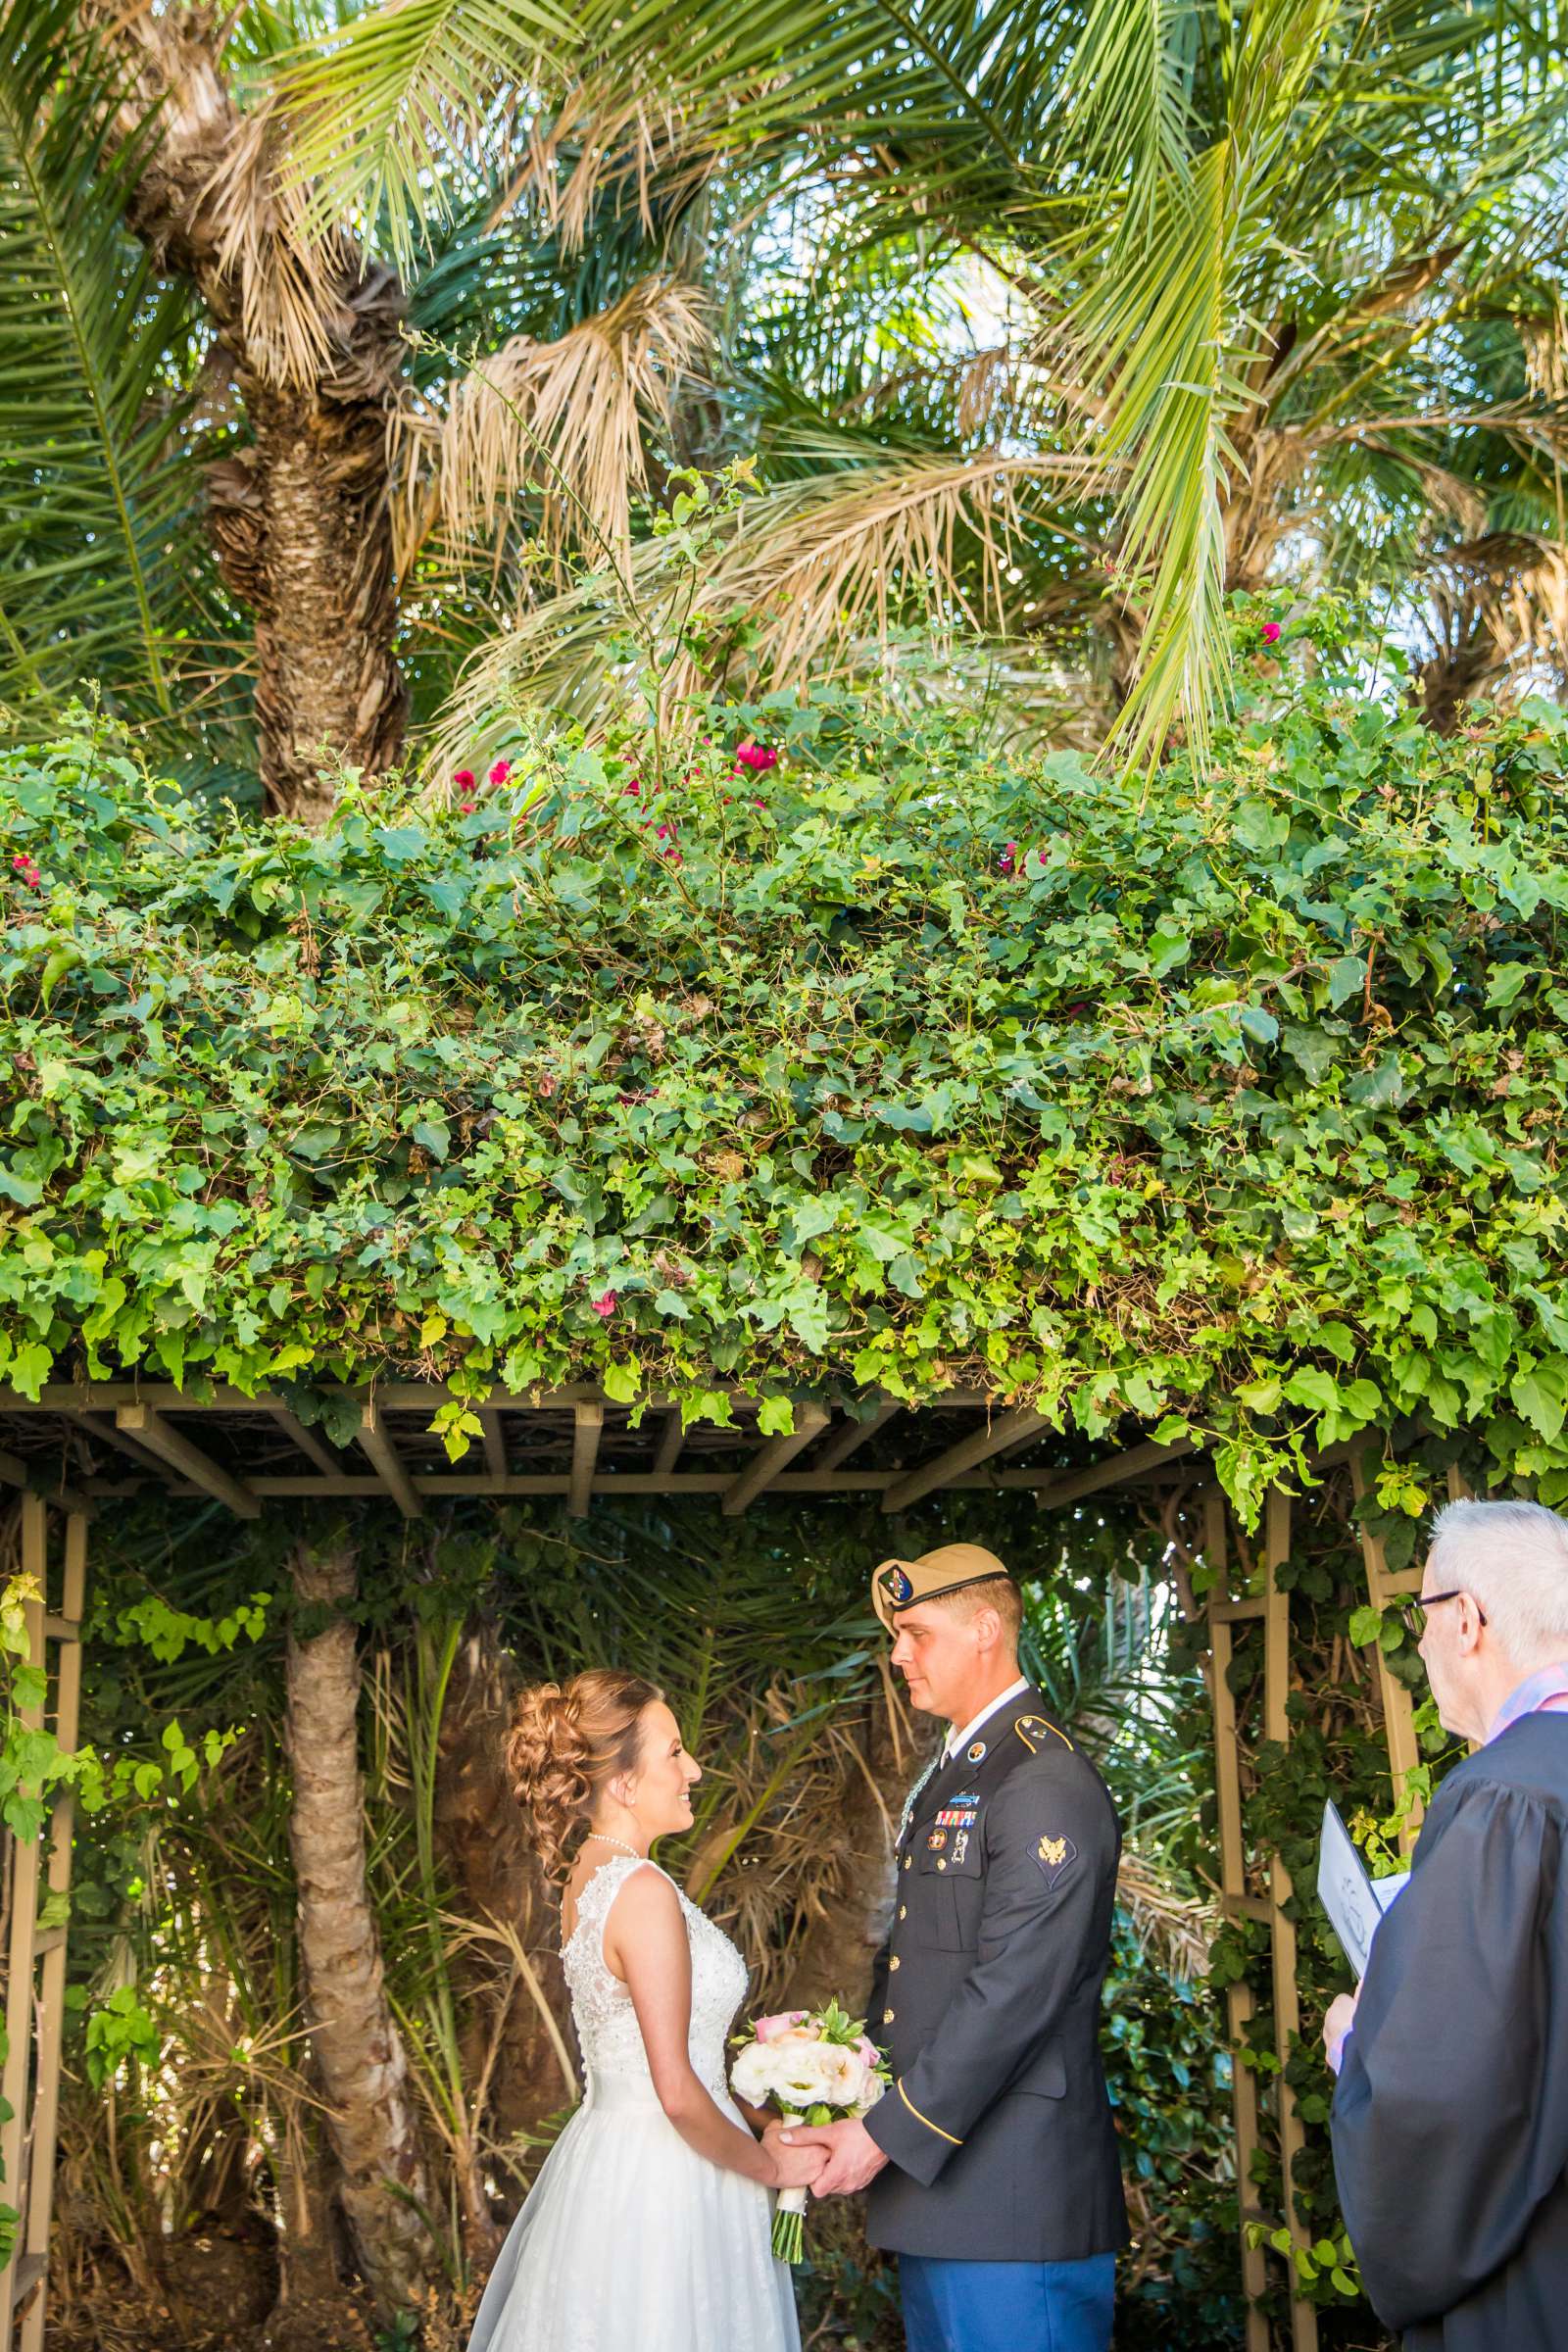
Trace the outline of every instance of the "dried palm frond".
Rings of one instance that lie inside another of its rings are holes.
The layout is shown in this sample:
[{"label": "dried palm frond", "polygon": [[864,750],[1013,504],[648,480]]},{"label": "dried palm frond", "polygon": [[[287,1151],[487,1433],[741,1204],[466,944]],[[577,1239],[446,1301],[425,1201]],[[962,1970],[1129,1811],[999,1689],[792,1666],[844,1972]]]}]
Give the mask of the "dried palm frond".
[{"label": "dried palm frond", "polygon": [[247,358],[266,380],[279,386],[313,382],[346,344],[352,320],[343,290],[353,281],[354,264],[348,241],[338,230],[321,231],[310,221],[305,193],[280,178],[281,125],[275,105],[266,103],[238,118],[196,201],[216,237],[220,267],[237,287]]},{"label": "dried palm frond", "polygon": [[708,311],[699,290],[680,280],[657,275],[638,283],[612,307],[547,344],[519,335],[478,364],[452,389],[444,416],[408,408],[398,418],[403,488],[399,523],[399,566],[431,536],[450,547],[492,539],[526,487],[538,486],[544,537],[558,552],[569,539],[599,541],[597,552],[624,550],[629,538],[631,500],[648,485],[645,428],[666,422],[677,384],[693,368],[708,339]]},{"label": "dried palm frond", "polygon": [[[721,521],[695,584],[695,604],[704,612],[756,628],[750,658],[775,687],[802,679],[848,646],[890,639],[917,614],[933,647],[952,644],[960,632],[1007,626],[1006,564],[1021,526],[1025,493],[1042,485],[1081,497],[1104,486],[1105,469],[1087,457],[987,453],[974,458],[925,457],[883,462],[778,486]],[[607,677],[606,630],[614,611],[614,583],[600,572],[545,605],[518,614],[513,628],[473,660],[441,719],[431,759],[439,770],[456,751],[481,750],[506,712],[523,703],[550,700],[585,714]],[[665,539],[635,545],[624,566],[624,593],[653,614],[673,598],[680,556]],[[679,657],[664,673],[663,691],[675,703],[701,683],[691,662]]]},{"label": "dried palm frond", "polygon": [[1145,1856],[1130,1848],[1122,1852],[1117,1875],[1117,1902],[1131,1923],[1144,1950],[1153,1950],[1167,1971],[1182,1982],[1193,1983],[1206,1974],[1210,1946],[1220,1922],[1211,1905],[1183,1891]]}]

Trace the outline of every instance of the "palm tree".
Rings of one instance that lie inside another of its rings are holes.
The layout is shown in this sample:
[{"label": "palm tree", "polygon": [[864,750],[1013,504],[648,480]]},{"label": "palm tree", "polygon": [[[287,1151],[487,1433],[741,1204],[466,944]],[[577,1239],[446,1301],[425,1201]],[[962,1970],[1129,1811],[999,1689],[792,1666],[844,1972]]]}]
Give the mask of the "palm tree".
[{"label": "palm tree", "polygon": [[[1264,0],[1243,12],[1103,0],[1065,9],[820,0],[736,19],[712,0],[590,7],[567,77],[530,15],[462,0],[433,16],[389,3],[359,19],[330,59],[297,77],[301,154],[341,196],[383,206],[402,250],[472,139],[511,138],[514,190],[579,243],[631,204],[679,203],[689,258],[728,295],[718,355],[766,457],[771,485],[714,543],[702,608],[761,621],[756,665],[768,679],[864,654],[901,616],[987,624],[1033,642],[1052,677],[1103,688],[1102,710],[1132,754],[1152,752],[1175,716],[1200,729],[1223,656],[1222,597],[1260,586],[1285,557],[1299,574],[1399,596],[1414,626],[1425,604],[1452,639],[1457,603],[1481,599],[1494,655],[1455,654],[1475,683],[1515,666],[1550,676],[1564,650],[1547,594],[1559,541],[1561,208],[1554,193],[1565,87],[1537,11],[1435,18],[1409,1]],[[509,700],[602,692],[614,580],[594,565],[562,601],[526,584],[457,708],[458,734]],[[993,333],[957,359],[932,331],[942,286],[982,266]],[[661,550],[640,548],[632,594],[656,593]],[[760,326],[742,314],[757,287],[771,296]]]},{"label": "palm tree", "polygon": [[1387,594],[1400,634],[1426,640],[1422,691],[1441,719],[1469,687],[1560,670],[1561,207],[1553,193],[1564,86],[1541,14],[1517,4],[1436,19],[1411,1],[1263,0],[1244,13],[1128,0],[1004,0],[972,14],[938,1],[810,0],[745,18],[710,0],[593,6],[568,26],[548,0],[395,0],[347,19],[325,0],[231,16],[0,0],[0,324],[10,365],[0,422],[0,695],[15,710],[88,679],[207,783],[260,773],[266,805],[318,820],[332,801],[331,761],[383,770],[486,644],[442,740],[539,696],[602,704],[616,602],[658,593],[661,551],[629,502],[662,487],[662,464],[759,455],[765,487],[710,538],[700,608],[725,624],[694,660],[731,680],[929,658],[934,623],[955,675],[999,662],[1009,700],[1049,729],[1148,751],[1175,715],[1199,727],[1223,655],[1218,600],[1288,569]]}]

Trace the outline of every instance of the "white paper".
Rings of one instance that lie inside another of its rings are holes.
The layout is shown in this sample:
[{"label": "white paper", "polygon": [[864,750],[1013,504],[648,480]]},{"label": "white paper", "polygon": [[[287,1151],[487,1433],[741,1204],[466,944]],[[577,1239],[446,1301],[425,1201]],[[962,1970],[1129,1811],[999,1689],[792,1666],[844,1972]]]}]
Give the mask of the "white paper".
[{"label": "white paper", "polygon": [[1364,1974],[1373,1936],[1382,1917],[1408,1881],[1408,1872],[1393,1873],[1373,1882],[1332,1799],[1325,1806],[1316,1890],[1358,1981]]}]

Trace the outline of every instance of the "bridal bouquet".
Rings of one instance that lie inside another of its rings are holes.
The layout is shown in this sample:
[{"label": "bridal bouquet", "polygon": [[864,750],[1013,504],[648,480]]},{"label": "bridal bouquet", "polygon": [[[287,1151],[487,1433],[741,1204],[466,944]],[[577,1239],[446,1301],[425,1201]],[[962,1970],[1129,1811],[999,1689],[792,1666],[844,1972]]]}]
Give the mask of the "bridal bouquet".
[{"label": "bridal bouquet", "polygon": [[[847,2117],[860,2117],[883,2095],[890,2072],[861,2026],[835,2001],[819,2012],[797,2010],[758,2019],[748,2034],[734,2036],[739,2052],[731,2069],[731,2085],[737,2096],[756,2106],[774,2106],[786,2124],[825,2125]],[[804,2220],[808,2191],[794,2187],[779,2193],[772,2230],[772,2252],[789,2263],[799,2263],[804,2251]]]}]

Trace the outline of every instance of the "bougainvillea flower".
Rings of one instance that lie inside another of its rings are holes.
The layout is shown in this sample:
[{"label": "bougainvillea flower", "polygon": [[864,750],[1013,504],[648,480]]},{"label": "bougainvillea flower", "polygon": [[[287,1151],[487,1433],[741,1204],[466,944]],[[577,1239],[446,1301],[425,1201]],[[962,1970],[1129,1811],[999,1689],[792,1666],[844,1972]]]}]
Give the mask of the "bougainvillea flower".
[{"label": "bougainvillea flower", "polygon": [[617,1295],[612,1291],[608,1291],[590,1302],[592,1311],[603,1319],[609,1320],[616,1312]]},{"label": "bougainvillea flower", "polygon": [[1261,632],[1264,642],[1271,645],[1277,642],[1281,635],[1281,624],[1273,620],[1263,623]]},{"label": "bougainvillea flower", "polygon": [[455,787],[462,791],[471,791],[476,783],[473,772],[465,768],[455,771],[452,781]]},{"label": "bougainvillea flower", "polygon": [[999,869],[1004,875],[1010,875],[1014,872],[1016,844],[1010,842],[1004,846],[999,858]]},{"label": "bougainvillea flower", "polygon": [[470,797],[465,797],[459,804],[460,812],[466,814],[474,812],[477,807],[477,801]]},{"label": "bougainvillea flower", "polygon": [[755,771],[766,771],[776,766],[778,760],[777,749],[755,744],[746,744],[737,748],[735,759],[737,766],[749,768]]},{"label": "bougainvillea flower", "polygon": [[662,840],[668,839],[672,828],[667,824],[660,824],[656,829],[656,837]]}]

